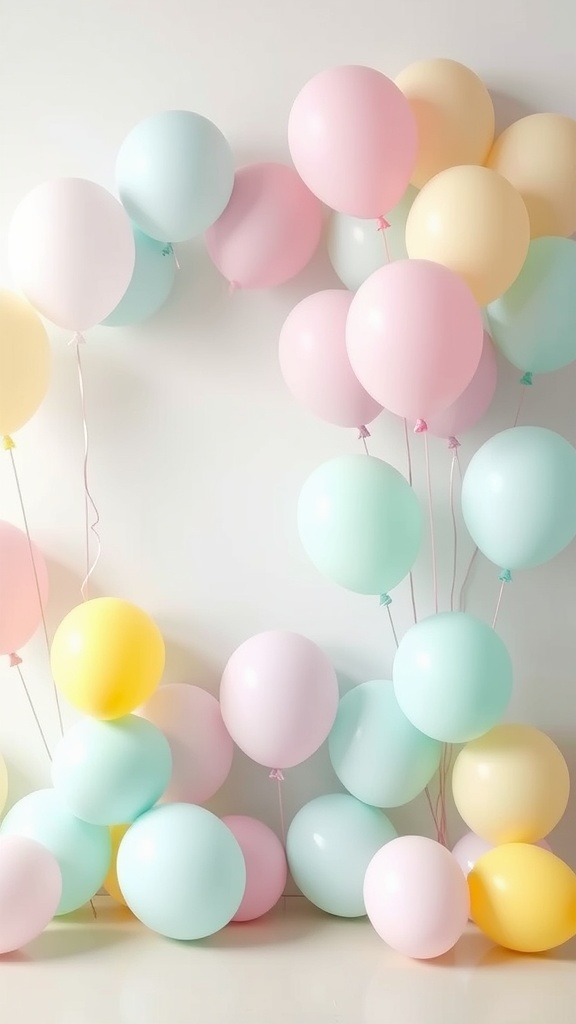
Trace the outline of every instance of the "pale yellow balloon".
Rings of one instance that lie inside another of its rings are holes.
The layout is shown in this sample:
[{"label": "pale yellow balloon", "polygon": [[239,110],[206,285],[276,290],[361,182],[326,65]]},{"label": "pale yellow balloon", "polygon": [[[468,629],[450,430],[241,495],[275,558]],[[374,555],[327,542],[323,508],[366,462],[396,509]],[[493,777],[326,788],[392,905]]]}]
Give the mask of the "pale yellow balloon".
[{"label": "pale yellow balloon", "polygon": [[530,239],[529,219],[526,207],[518,192],[499,174],[484,167],[468,165],[446,169],[429,181],[416,197],[409,214],[406,229],[406,247],[410,258],[430,260],[448,267],[466,281],[480,306],[485,305],[502,295],[511,285],[519,274],[525,260]]},{"label": "pale yellow balloon", "polygon": [[576,120],[560,114],[543,113],[530,115],[510,125],[496,140],[487,160],[487,165],[505,177],[523,197],[529,213],[532,237],[549,236],[571,236],[576,230]]},{"label": "pale yellow balloon", "polygon": [[454,764],[452,783],[455,804],[461,816],[471,830],[491,843],[533,843],[546,836],[559,822],[566,809],[570,788],[569,771],[561,751],[546,734],[528,725],[503,724],[495,727],[483,736],[470,742],[461,750]]},{"label": "pale yellow balloon", "polygon": [[111,860],[109,870],[102,886],[110,896],[117,902],[126,906],[126,901],[121,890],[118,882],[116,866],[117,862],[117,857],[120,844],[130,826],[129,824],[113,825],[109,828],[111,840],[112,850]]},{"label": "pale yellow balloon", "polygon": [[418,156],[411,181],[419,189],[431,178],[441,171],[461,164],[484,164],[493,143],[495,126],[494,107],[488,90],[479,77],[467,67],[453,60],[440,58],[419,61],[410,65],[399,74],[395,81],[408,100],[416,119],[419,138]]},{"label": "pale yellow balloon", "polygon": [[26,301],[6,290],[0,290],[0,435],[10,435],[24,425],[38,409],[48,389],[51,367],[51,351],[47,335],[42,322],[32,307]]},{"label": "pale yellow balloon", "polygon": [[0,813],[3,811],[7,801],[8,793],[8,776],[6,764],[2,756],[0,754]]}]

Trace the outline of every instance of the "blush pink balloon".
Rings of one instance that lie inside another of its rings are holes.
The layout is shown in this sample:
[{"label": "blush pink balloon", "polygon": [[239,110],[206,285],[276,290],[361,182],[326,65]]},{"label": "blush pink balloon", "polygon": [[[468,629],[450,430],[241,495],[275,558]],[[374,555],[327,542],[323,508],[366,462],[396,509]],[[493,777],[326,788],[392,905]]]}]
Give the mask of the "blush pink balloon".
[{"label": "blush pink balloon", "polygon": [[47,849],[35,841],[24,836],[0,836],[0,954],[17,950],[37,937],[44,929],[55,914],[61,897],[62,883],[60,868],[56,859]]},{"label": "blush pink balloon", "polygon": [[[474,867],[477,861],[486,853],[495,848],[492,844],[472,832],[467,832],[455,845],[452,852],[466,878]],[[545,839],[532,844],[551,852],[551,848]]]},{"label": "blush pink balloon", "polygon": [[44,557],[36,545],[32,544],[33,559],[28,539],[25,533],[11,524],[0,520],[0,654],[11,655],[19,651],[30,639],[42,622],[42,613],[48,598],[48,573]]},{"label": "blush pink balloon", "polygon": [[289,280],[301,271],[311,259],[319,243],[322,229],[321,205],[291,167],[278,163],[259,163],[241,168],[235,175],[233,191],[228,205],[221,216],[204,236],[210,257],[225,278],[234,286],[245,289],[258,289],[275,287]]},{"label": "blush pink balloon", "polygon": [[408,101],[393,82],[377,70],[362,66],[338,66],[319,73],[302,88],[293,105],[289,118],[288,137],[291,155],[297,170],[312,192],[334,210],[361,218],[379,218],[395,206],[406,190],[416,160],[418,140],[416,122]]},{"label": "blush pink balloon", "polygon": [[259,820],[246,816],[233,815],[224,817],[223,821],[234,835],[241,848],[246,866],[246,889],[241,905],[232,920],[236,922],[242,922],[254,920],[264,915],[276,905],[282,896],[286,885],[288,872],[286,855],[283,846],[276,834],[267,826]]},{"label": "blush pink balloon", "polygon": [[446,438],[458,437],[477,423],[487,411],[494,397],[497,384],[497,364],[494,346],[488,333],[484,332],[482,352],[478,366],[472,379],[464,391],[456,401],[444,411],[428,419],[427,423],[429,431],[436,436]]}]

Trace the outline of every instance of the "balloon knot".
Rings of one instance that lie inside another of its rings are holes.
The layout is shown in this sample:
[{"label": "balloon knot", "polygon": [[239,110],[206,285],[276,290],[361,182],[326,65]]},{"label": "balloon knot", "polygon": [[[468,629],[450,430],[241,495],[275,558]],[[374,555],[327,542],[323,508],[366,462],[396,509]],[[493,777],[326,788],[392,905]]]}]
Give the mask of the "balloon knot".
[{"label": "balloon knot", "polygon": [[371,436],[370,432],[365,425],[360,425],[358,428],[358,439],[365,439]]},{"label": "balloon knot", "polygon": [[15,448],[15,443],[12,438],[8,435],[4,435],[3,440],[3,445],[5,450],[8,451]]},{"label": "balloon knot", "polygon": [[377,217],[377,231],[384,231],[390,227],[390,224],[384,216]]},{"label": "balloon knot", "polygon": [[425,420],[419,418],[416,422],[414,429],[414,433],[419,434],[417,433],[422,433],[427,432],[428,426]]},{"label": "balloon knot", "polygon": [[19,655],[13,652],[9,657],[9,663],[11,668],[16,667],[22,664],[22,660]]},{"label": "balloon knot", "polygon": [[454,436],[450,436],[448,439],[448,450],[457,450],[461,446],[459,440]]},{"label": "balloon knot", "polygon": [[80,332],[75,332],[72,338],[69,343],[69,346],[85,344],[85,339]]},{"label": "balloon knot", "polygon": [[384,607],[388,606],[392,603],[392,599],[388,593],[382,593],[379,598],[379,606]]},{"label": "balloon knot", "polygon": [[228,294],[231,298],[235,293],[235,292],[241,288],[238,282],[234,280],[230,280],[228,288]]},{"label": "balloon knot", "polygon": [[533,373],[528,371],[524,373],[520,380],[520,384],[527,386],[533,386]]},{"label": "balloon knot", "polygon": [[169,256],[174,255],[174,249],[172,244],[168,243],[162,248],[161,253],[164,256]]},{"label": "balloon knot", "polygon": [[270,772],[269,777],[271,780],[275,780],[279,782],[284,782],[284,777],[283,773],[281,769],[274,769]]},{"label": "balloon knot", "polygon": [[503,583],[508,583],[512,582],[512,572],[508,569],[503,569],[499,575],[499,580]]}]

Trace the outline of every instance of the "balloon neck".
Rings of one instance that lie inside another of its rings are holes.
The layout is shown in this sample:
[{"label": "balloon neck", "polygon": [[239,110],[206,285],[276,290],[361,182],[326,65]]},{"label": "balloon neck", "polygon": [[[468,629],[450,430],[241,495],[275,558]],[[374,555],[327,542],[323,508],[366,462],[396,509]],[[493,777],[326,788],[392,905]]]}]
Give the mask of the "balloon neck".
[{"label": "balloon neck", "polygon": [[4,435],[3,440],[3,444],[5,451],[9,451],[15,448],[15,443],[12,438],[8,435]]},{"label": "balloon neck", "polygon": [[424,433],[428,431],[428,426],[425,420],[419,418],[416,422],[414,429],[414,434]]},{"label": "balloon neck", "polygon": [[360,425],[358,428],[358,439],[365,439],[371,436],[370,432],[365,425]]},{"label": "balloon neck", "polygon": [[520,379],[520,383],[525,386],[533,386],[533,373],[527,370]]},{"label": "balloon neck", "polygon": [[448,449],[456,452],[461,445],[457,437],[451,435],[448,439]]},{"label": "balloon neck", "polygon": [[240,288],[240,284],[234,280],[230,280],[228,288],[228,294],[231,298]]},{"label": "balloon neck", "polygon": [[9,655],[9,663],[11,668],[16,667],[22,664],[22,660],[19,655],[14,652]]},{"label": "balloon neck", "polygon": [[382,593],[379,598],[379,606],[384,607],[388,606],[392,603],[392,599],[388,593]]},{"label": "balloon neck", "polygon": [[390,224],[384,216],[379,216],[377,219],[377,231],[384,231],[390,227]]},{"label": "balloon neck", "polygon": [[85,344],[85,339],[83,335],[79,332],[75,332],[72,338],[69,343],[70,346],[76,346]]},{"label": "balloon neck", "polygon": [[500,582],[505,583],[511,583],[513,578],[512,577],[512,572],[508,569],[504,569],[500,572],[499,577]]},{"label": "balloon neck", "polygon": [[178,271],[181,269],[176,252],[172,243],[167,243],[161,251],[162,255],[166,257],[173,256],[176,269]]},{"label": "balloon neck", "polygon": [[270,771],[269,777],[271,780],[275,780],[279,782],[284,782],[284,777],[283,773],[281,769],[276,768]]}]

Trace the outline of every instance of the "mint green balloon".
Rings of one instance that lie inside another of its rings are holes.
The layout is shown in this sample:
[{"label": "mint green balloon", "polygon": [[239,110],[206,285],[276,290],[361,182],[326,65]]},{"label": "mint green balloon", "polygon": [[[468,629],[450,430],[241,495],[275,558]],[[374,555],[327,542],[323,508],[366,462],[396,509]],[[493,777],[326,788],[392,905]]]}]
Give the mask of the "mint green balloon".
[{"label": "mint green balloon", "polygon": [[420,549],[422,536],[422,516],[418,499],[407,481],[395,468],[375,457],[358,454],[338,457],[323,464],[312,473],[302,488],[298,505],[298,526],[300,538],[307,555],[321,573],[345,588],[363,594],[385,594],[399,583],[411,570]]},{"label": "mint green balloon", "polygon": [[149,237],[134,227],[135,255],[135,265],[131,281],[125,294],[113,311],[102,323],[106,326],[116,327],[138,324],[151,318],[166,302],[172,290],[176,275],[176,265],[172,246]]},{"label": "mint green balloon", "polygon": [[388,253],[391,261],[407,258],[405,231],[407,219],[418,190],[409,185],[402,199],[386,217],[389,225],[384,236],[375,219],[362,219],[336,212],[332,214],[329,224],[327,239],[328,252],[331,263],[338,277],[349,290],[356,291],[370,275],[389,262]]}]

